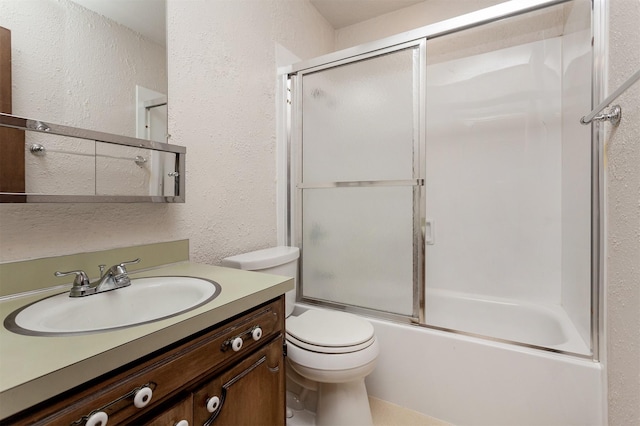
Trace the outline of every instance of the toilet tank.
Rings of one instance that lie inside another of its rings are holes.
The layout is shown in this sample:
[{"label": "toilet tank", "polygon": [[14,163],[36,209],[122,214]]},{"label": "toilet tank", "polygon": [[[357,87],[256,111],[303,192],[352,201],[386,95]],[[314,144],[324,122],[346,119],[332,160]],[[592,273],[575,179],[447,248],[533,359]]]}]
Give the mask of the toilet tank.
[{"label": "toilet tank", "polygon": [[298,268],[299,248],[296,247],[279,246],[241,254],[222,259],[221,266],[285,276],[294,278],[294,289],[285,294],[286,316],[288,317],[292,312],[294,308],[296,296],[296,285]]}]

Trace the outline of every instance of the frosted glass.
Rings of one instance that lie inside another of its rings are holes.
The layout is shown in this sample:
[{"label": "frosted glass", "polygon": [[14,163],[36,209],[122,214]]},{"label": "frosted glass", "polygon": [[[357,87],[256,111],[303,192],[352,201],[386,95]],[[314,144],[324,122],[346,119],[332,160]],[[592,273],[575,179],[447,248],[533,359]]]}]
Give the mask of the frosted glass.
[{"label": "frosted glass", "polygon": [[417,129],[418,93],[414,89],[414,73],[418,65],[418,48],[412,48],[308,74],[303,76],[303,118],[302,123],[303,141],[303,182],[308,183],[344,181],[412,179],[413,171],[413,147]]},{"label": "frosted glass", "polygon": [[302,272],[303,296],[310,298],[407,315],[412,315],[413,299],[413,187],[366,187],[362,188],[343,188],[307,189],[303,191],[303,265]]}]

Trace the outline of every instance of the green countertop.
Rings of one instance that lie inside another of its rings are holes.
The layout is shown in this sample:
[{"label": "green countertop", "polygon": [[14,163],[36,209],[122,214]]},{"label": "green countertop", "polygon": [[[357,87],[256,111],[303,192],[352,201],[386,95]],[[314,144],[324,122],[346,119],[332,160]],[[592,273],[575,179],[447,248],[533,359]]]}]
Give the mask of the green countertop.
[{"label": "green countertop", "polygon": [[[2,419],[164,347],[281,295],[294,288],[291,278],[187,262],[183,262],[137,273],[130,273],[131,279],[153,276],[188,276],[204,278],[218,282],[222,289],[221,294],[209,303],[191,311],[157,322],[111,331],[75,336],[44,337],[19,335],[9,331],[3,326],[0,331],[0,419]],[[2,320],[14,310],[43,298],[62,292],[59,288],[24,296],[8,298],[0,301],[0,316]]]}]

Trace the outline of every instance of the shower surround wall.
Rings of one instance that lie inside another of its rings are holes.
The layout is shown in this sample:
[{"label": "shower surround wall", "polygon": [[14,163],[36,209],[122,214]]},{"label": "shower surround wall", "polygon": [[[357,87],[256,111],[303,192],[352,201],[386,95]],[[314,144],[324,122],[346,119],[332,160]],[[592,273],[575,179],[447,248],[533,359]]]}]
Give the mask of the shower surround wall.
[{"label": "shower surround wall", "polygon": [[461,318],[444,319],[429,315],[439,308],[429,294],[516,303],[548,309],[556,315],[571,342],[556,348],[587,355],[591,353],[590,213],[591,209],[590,131],[576,120],[590,107],[591,85],[590,1],[578,1],[444,37],[428,42],[427,93],[427,156],[426,203],[427,219],[435,223],[436,241],[426,249],[427,323],[496,337],[507,338],[526,343],[555,347],[564,339],[527,339],[526,333],[490,334],[476,324],[470,330],[454,326]]},{"label": "shower surround wall", "polygon": [[428,65],[427,70],[427,90],[426,217],[435,223],[435,243],[426,249],[427,301],[430,289],[435,288],[461,293],[531,302],[556,303],[560,300],[561,214],[561,150],[560,57],[561,41],[558,37]]}]

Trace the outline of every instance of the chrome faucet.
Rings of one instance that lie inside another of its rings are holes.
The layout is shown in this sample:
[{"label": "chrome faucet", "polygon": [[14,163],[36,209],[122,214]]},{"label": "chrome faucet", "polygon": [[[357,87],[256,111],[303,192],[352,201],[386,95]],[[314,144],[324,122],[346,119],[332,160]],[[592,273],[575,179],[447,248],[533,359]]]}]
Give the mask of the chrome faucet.
[{"label": "chrome faucet", "polygon": [[74,274],[76,275],[70,292],[69,297],[80,297],[87,296],[128,286],[131,284],[125,265],[140,263],[140,258],[130,261],[126,261],[111,267],[105,271],[106,265],[99,265],[100,271],[100,278],[92,283],[85,272],[81,270],[65,272],[56,271],[54,275],[60,277]]}]

